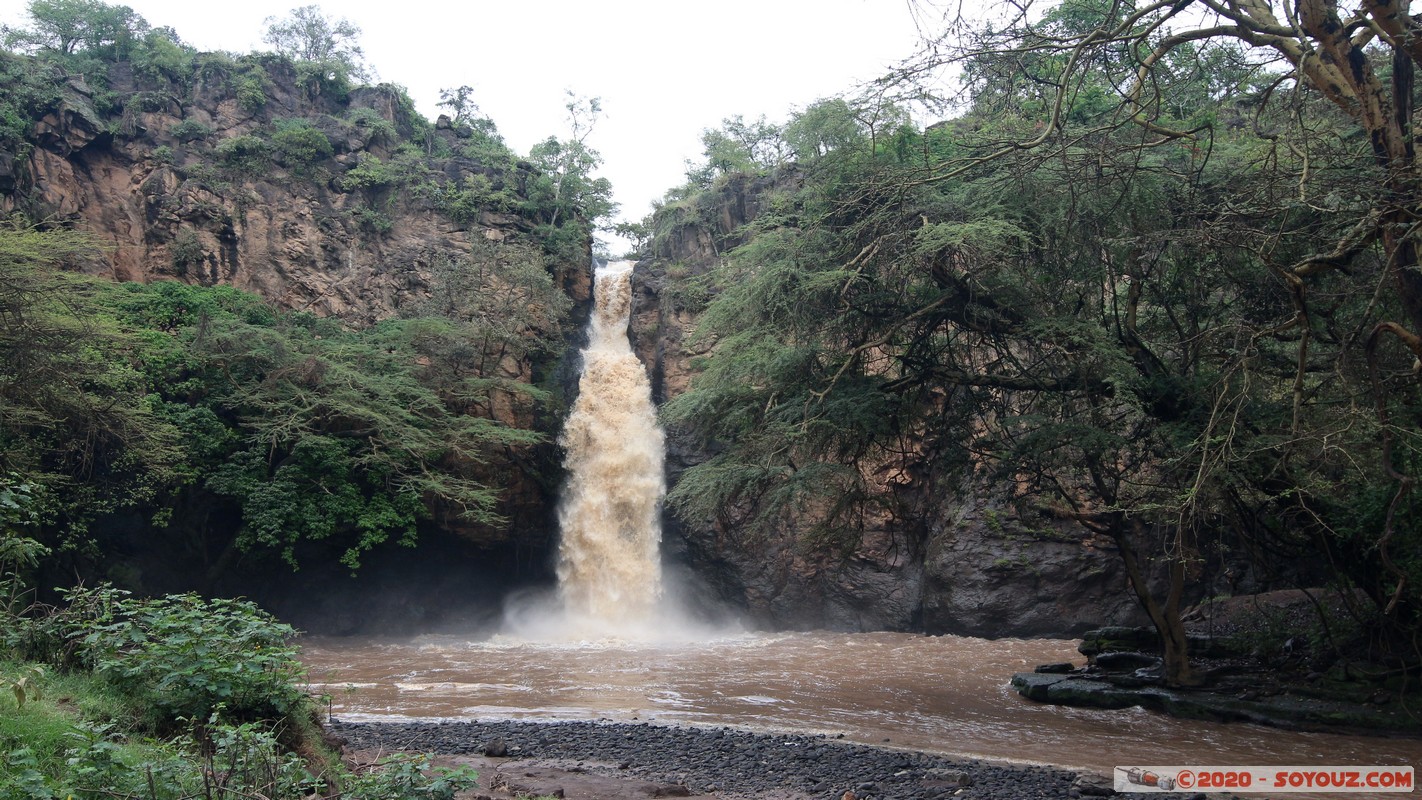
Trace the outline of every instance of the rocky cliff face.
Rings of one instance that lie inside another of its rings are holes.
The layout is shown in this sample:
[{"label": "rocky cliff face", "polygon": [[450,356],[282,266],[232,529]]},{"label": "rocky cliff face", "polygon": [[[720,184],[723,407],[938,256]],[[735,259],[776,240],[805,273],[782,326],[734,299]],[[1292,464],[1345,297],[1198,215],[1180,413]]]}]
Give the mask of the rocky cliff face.
[{"label": "rocky cliff face", "polygon": [[[713,592],[761,625],[855,630],[890,629],[986,636],[1068,636],[1102,623],[1139,624],[1145,620],[1128,588],[1121,563],[1111,544],[1070,523],[1019,510],[1006,487],[992,486],[969,469],[949,472],[935,466],[932,437],[927,434],[901,462],[873,466],[872,481],[896,512],[881,511],[863,522],[861,539],[845,552],[827,553],[803,546],[792,530],[753,539],[709,521],[666,520],[667,549],[710,585]],[[685,390],[695,375],[695,360],[705,346],[689,344],[706,291],[695,281],[715,265],[723,252],[741,242],[740,227],[761,213],[775,189],[795,183],[795,174],[773,178],[734,178],[715,192],[699,197],[693,212],[663,220],[650,257],[638,265],[633,328],[634,344],[654,375],[654,393],[663,401]],[[706,457],[674,427],[668,431],[670,479]]]},{"label": "rocky cliff face", "polygon": [[[203,284],[226,284],[254,292],[282,307],[366,323],[394,315],[403,305],[425,298],[434,264],[467,258],[476,242],[500,241],[532,231],[534,222],[517,214],[473,206],[454,213],[442,202],[474,179],[517,197],[529,175],[494,170],[457,153],[465,132],[446,122],[424,133],[422,143],[402,95],[393,87],[361,87],[340,98],[312,96],[288,61],[273,58],[264,64],[265,98],[259,103],[234,91],[230,66],[199,69],[190,84],[139,81],[125,63],[112,65],[104,113],[96,111],[95,90],[76,77],[59,78],[60,100],[34,124],[33,147],[25,158],[0,152],[0,212],[21,211],[52,224],[65,223],[91,232],[110,249],[105,273],[118,280],[174,279]],[[586,302],[591,294],[587,258],[552,265],[574,298]],[[314,132],[314,136],[281,138],[283,128]]]}]

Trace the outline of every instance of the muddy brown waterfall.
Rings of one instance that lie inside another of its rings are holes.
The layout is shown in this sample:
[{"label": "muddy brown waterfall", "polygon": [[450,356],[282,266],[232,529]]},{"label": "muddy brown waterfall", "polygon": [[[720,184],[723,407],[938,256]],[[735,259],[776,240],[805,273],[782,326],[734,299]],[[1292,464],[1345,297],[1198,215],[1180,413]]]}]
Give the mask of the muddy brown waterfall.
[{"label": "muddy brown waterfall", "polygon": [[659,554],[661,502],[664,494],[664,436],[657,423],[649,380],[643,365],[632,352],[627,335],[630,314],[632,261],[613,262],[596,269],[594,290],[595,310],[589,325],[589,342],[583,353],[579,392],[561,436],[568,476],[559,512],[561,535],[557,569],[560,594],[568,621],[584,633],[633,635],[650,634],[662,594]]}]

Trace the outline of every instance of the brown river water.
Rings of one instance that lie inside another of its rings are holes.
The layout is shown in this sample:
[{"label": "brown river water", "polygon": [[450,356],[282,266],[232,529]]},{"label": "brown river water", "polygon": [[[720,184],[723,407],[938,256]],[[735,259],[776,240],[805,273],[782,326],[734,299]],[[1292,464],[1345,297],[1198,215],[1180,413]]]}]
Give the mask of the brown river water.
[{"label": "brown river water", "polygon": [[1044,662],[1083,661],[1071,640],[997,640],[888,633],[715,634],[673,644],[622,641],[532,642],[498,636],[479,641],[444,635],[401,640],[366,638],[312,638],[302,643],[313,691],[331,695],[334,715],[350,721],[469,720],[595,720],[822,733],[870,744],[989,759],[1107,772],[1115,765],[1422,765],[1422,741],[1283,731],[1259,726],[1178,720],[1143,710],[1104,711],[1043,705],[1022,699],[1007,685],[1010,676]]}]

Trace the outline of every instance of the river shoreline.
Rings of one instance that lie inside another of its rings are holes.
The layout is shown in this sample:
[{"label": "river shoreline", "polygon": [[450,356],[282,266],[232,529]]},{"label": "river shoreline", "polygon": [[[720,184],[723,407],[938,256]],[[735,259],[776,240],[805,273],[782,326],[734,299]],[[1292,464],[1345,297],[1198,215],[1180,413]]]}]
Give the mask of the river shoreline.
[{"label": "river shoreline", "polygon": [[[1103,784],[1101,775],[1083,779],[1074,771],[1052,767],[1009,764],[851,743],[824,735],[754,733],[731,728],[703,728],[626,723],[493,721],[489,722],[353,723],[336,719],[327,726],[351,753],[420,752],[464,758],[487,773],[475,798],[540,793],[580,800],[665,796],[798,799],[819,798],[902,798],[906,800],[952,797],[964,800],[1041,800],[1078,797]],[[607,782],[621,781],[621,793]]]}]

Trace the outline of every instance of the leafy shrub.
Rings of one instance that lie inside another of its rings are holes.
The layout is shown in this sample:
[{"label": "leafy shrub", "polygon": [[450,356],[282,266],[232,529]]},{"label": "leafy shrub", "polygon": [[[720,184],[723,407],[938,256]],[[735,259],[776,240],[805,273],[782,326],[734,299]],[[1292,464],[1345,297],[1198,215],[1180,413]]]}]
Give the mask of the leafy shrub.
[{"label": "leafy shrub", "polygon": [[366,131],[369,143],[394,143],[398,138],[398,133],[394,124],[383,117],[375,109],[363,107],[350,111],[346,120],[353,125]]},{"label": "leafy shrub", "polygon": [[61,96],[60,81],[56,79],[53,68],[39,61],[0,51],[0,86],[6,87],[0,94],[0,144],[5,144],[12,150],[18,149],[27,139],[34,120],[58,106]]},{"label": "leafy shrub", "polygon": [[291,119],[278,122],[272,140],[281,161],[289,167],[305,167],[331,157],[334,151],[331,143],[324,133],[314,127],[306,119]]},{"label": "leafy shrub", "polygon": [[390,216],[376,208],[367,206],[361,208],[353,213],[353,217],[363,230],[373,233],[383,235],[393,230],[394,222]]},{"label": "leafy shrub", "polygon": [[206,138],[213,133],[213,129],[205,124],[192,120],[184,119],[169,127],[168,132],[181,142],[186,143]]},{"label": "leafy shrub", "polygon": [[199,785],[198,770],[172,747],[149,747],[140,752],[123,742],[122,736],[109,724],[81,723],[69,735],[70,746],[66,749],[61,777],[52,788],[59,789],[55,797],[98,798],[108,796],[149,798],[153,800],[175,800],[193,796]]},{"label": "leafy shrub", "polygon": [[401,181],[401,175],[395,164],[386,162],[372,154],[364,154],[356,166],[347,171],[341,180],[341,188],[347,191],[358,189],[383,188],[396,185]]},{"label": "leafy shrub", "polygon": [[434,196],[438,209],[456,222],[464,223],[476,219],[483,210],[491,210],[503,212],[521,209],[524,201],[502,181],[496,183],[483,174],[475,174],[467,177],[460,188],[456,189],[453,184],[447,185]]},{"label": "leafy shrub", "polygon": [[158,28],[149,31],[132,54],[131,61],[137,74],[153,81],[184,80],[191,74],[195,50],[181,42],[176,33],[169,28]]},{"label": "leafy shrub", "polygon": [[469,766],[429,769],[429,756],[398,754],[381,760],[377,770],[356,777],[346,783],[347,794],[352,797],[380,798],[384,800],[453,800],[456,792],[475,788],[478,774]]},{"label": "leafy shrub", "polygon": [[176,235],[170,246],[170,254],[173,267],[176,273],[180,275],[185,275],[191,267],[200,265],[206,256],[202,243],[194,230],[185,228]]},{"label": "leafy shrub", "polygon": [[106,611],[89,624],[80,626],[76,632],[93,663],[95,672],[125,691],[144,698],[155,713],[154,727],[167,728],[180,719],[203,720],[220,710],[237,721],[282,717],[293,711],[304,696],[292,683],[305,673],[297,660],[297,648],[288,642],[296,632],[246,600],[205,599],[194,594],[174,595],[153,599],[136,599],[110,587],[94,590],[77,590],[74,595],[94,595]]},{"label": "leafy shrub", "polygon": [[329,98],[338,103],[344,103],[348,100],[352,86],[349,72],[341,62],[330,58],[318,61],[308,61],[300,60],[295,62],[296,82],[308,100],[314,101],[323,97]]},{"label": "leafy shrub", "polygon": [[265,141],[256,136],[248,134],[225,139],[216,146],[216,153],[220,161],[226,166],[241,172],[252,173],[259,171],[268,162],[270,155],[270,147]]},{"label": "leafy shrub", "polygon": [[237,100],[239,107],[246,112],[254,114],[265,106],[271,89],[271,84],[266,72],[261,64],[249,61],[243,61],[237,65],[235,70],[229,76],[230,88]]},{"label": "leafy shrub", "polygon": [[49,549],[34,539],[19,534],[17,529],[37,523],[39,515],[35,507],[37,486],[16,472],[0,473],[0,623],[4,623],[4,633],[0,633],[0,648],[13,649],[16,643],[12,641],[20,615],[27,603],[28,588],[23,575],[38,566],[41,558],[49,554]]},{"label": "leafy shrub", "polygon": [[163,92],[153,91],[137,92],[129,98],[127,106],[137,111],[146,112],[157,112],[165,110],[169,106],[170,96]]},{"label": "leafy shrub", "polygon": [[311,796],[320,783],[310,775],[301,756],[284,750],[272,731],[256,723],[245,723],[241,725],[220,725],[213,716],[210,736],[212,745],[203,763],[204,784],[217,790],[218,797],[233,796],[282,798]]}]

